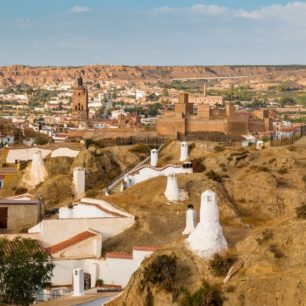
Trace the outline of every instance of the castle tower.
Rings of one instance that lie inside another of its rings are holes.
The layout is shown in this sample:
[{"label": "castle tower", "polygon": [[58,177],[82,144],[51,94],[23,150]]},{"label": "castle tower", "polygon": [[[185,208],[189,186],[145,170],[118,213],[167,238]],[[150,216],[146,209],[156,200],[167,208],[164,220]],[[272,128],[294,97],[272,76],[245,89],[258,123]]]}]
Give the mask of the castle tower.
[{"label": "castle tower", "polygon": [[73,169],[73,187],[75,195],[76,198],[80,198],[85,192],[85,169],[80,167],[77,167]]},{"label": "castle tower", "polygon": [[167,184],[166,188],[165,195],[168,201],[179,201],[180,197],[179,189],[176,176],[173,172],[173,174],[168,174],[167,179]]},{"label": "castle tower", "polygon": [[189,207],[188,208],[186,212],[186,226],[183,232],[181,233],[184,235],[188,235],[192,233],[195,230],[196,226],[196,212],[194,209],[192,204],[191,204],[187,206]]},{"label": "castle tower", "polygon": [[88,92],[86,88],[84,86],[82,77],[80,76],[77,80],[77,85],[74,89],[73,87],[72,104],[72,119],[76,121],[84,120],[88,119],[88,111],[89,113],[88,106]]},{"label": "castle tower", "polygon": [[73,270],[73,296],[80,296],[84,295],[84,270],[80,268],[77,268]]},{"label": "castle tower", "polygon": [[201,196],[200,221],[197,226],[195,230],[190,234],[187,240],[188,243],[193,252],[202,257],[208,258],[217,253],[227,249],[227,243],[223,235],[222,227],[219,222],[219,209],[217,203],[217,197],[215,192],[208,190],[203,192]]},{"label": "castle tower", "polygon": [[156,167],[158,163],[158,150],[156,149],[152,149],[151,152],[151,166]]},{"label": "castle tower", "polygon": [[181,141],[180,148],[181,146],[180,155],[180,161],[183,162],[187,160],[188,158],[188,143],[184,141],[182,143]]}]

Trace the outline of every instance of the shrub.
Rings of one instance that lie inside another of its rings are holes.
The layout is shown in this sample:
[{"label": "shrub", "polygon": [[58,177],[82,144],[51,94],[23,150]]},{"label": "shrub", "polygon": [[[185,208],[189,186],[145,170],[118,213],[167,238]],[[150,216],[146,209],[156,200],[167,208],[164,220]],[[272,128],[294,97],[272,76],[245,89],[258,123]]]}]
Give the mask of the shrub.
[{"label": "shrub", "polygon": [[20,195],[25,193],[28,192],[28,189],[23,187],[18,187],[15,192],[15,195]]},{"label": "shrub", "polygon": [[210,285],[206,282],[204,282],[202,286],[195,292],[191,294],[187,291],[182,299],[180,303],[180,306],[221,306],[223,302],[220,294],[218,290],[214,287]]},{"label": "shrub", "polygon": [[148,145],[143,143],[139,144],[128,150],[131,152],[137,154],[146,154],[146,155],[150,153],[150,149]]},{"label": "shrub", "polygon": [[306,205],[305,203],[300,206],[296,208],[296,213],[298,218],[305,219],[306,219]]},{"label": "shrub", "polygon": [[153,259],[153,261],[144,269],[142,286],[141,291],[145,288],[146,284],[151,283],[151,284],[160,286],[163,289],[168,292],[171,292],[173,288],[173,284],[175,280],[177,261],[176,257],[173,255],[167,255],[163,254],[165,255],[160,255]]},{"label": "shrub", "polygon": [[272,237],[273,239],[273,231],[270,229],[266,229],[261,233],[261,237],[255,239],[258,244],[260,245],[264,242],[270,240]]},{"label": "shrub", "polygon": [[279,258],[284,257],[284,254],[283,253],[276,244],[271,244],[269,247],[269,251],[273,253],[275,257],[275,258]]},{"label": "shrub", "polygon": [[225,147],[224,146],[216,145],[214,148],[214,150],[216,153],[221,152],[225,150]]},{"label": "shrub", "polygon": [[297,149],[294,145],[290,145],[286,148],[290,151],[293,152],[297,150]]},{"label": "shrub", "polygon": [[95,197],[97,195],[97,191],[93,189],[88,189],[90,190],[86,191],[86,197]]},{"label": "shrub", "polygon": [[287,174],[288,173],[288,169],[283,167],[279,169],[278,172],[278,173],[284,175],[282,174]]},{"label": "shrub", "polygon": [[223,256],[219,255],[220,254],[215,254],[211,260],[210,258],[209,264],[210,268],[215,276],[226,276],[228,272],[231,267],[236,261],[237,260],[237,256],[231,254],[227,254]]},{"label": "shrub", "polygon": [[222,183],[220,182],[222,182],[222,178],[219,174],[212,170],[211,170],[207,172],[206,173],[207,178],[208,178],[214,181]]},{"label": "shrub", "polygon": [[96,285],[95,283],[96,287],[101,287],[104,283],[105,282],[101,279],[97,279],[96,281]]}]

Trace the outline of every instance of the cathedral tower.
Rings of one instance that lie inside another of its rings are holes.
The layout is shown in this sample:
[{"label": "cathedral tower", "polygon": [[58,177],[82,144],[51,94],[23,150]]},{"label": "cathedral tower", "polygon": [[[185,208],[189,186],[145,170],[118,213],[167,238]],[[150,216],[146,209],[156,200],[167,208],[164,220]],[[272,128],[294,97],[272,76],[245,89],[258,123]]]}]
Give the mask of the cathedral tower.
[{"label": "cathedral tower", "polygon": [[84,86],[82,77],[80,76],[77,81],[77,85],[74,89],[73,87],[72,104],[72,119],[75,120],[84,120],[88,119],[88,92],[86,88]]}]

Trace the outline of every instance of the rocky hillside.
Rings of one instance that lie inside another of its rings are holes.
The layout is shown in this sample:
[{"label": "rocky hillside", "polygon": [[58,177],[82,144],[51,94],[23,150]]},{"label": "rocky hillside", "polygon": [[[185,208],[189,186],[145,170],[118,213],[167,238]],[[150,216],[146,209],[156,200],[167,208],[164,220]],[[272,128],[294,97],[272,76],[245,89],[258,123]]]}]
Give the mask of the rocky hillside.
[{"label": "rocky hillside", "polygon": [[[160,248],[144,262],[140,269],[134,274],[128,286],[119,299],[114,301],[109,305],[157,305],[220,305],[220,299],[225,306],[241,305],[305,305],[306,291],[305,263],[304,259],[306,246],[304,242],[304,234],[306,210],[305,142],[301,141],[294,146],[267,148],[259,152],[252,149],[226,148],[209,144],[204,147],[202,143],[195,143],[191,152],[191,159],[204,159],[205,171],[190,175],[178,175],[179,185],[189,193],[190,197],[187,201],[177,204],[168,205],[163,193],[166,186],[166,178],[156,178],[135,186],[119,194],[109,196],[108,200],[122,207],[136,216],[136,225],[124,233],[105,242],[103,250],[131,251],[132,245],[154,245]],[[229,252],[211,263],[196,256],[189,251],[181,234],[185,224],[185,210],[188,203],[193,203],[198,212],[200,205],[200,193],[210,188],[216,192],[219,199],[220,217],[224,233],[230,247]],[[177,162],[179,155],[179,144],[172,141],[161,154],[160,163]],[[161,260],[163,254],[176,259],[176,265],[172,267]],[[234,261],[233,274],[228,282],[222,283],[231,265]],[[171,272],[160,277],[153,274],[158,272],[157,261],[163,269]]]},{"label": "rocky hillside", "polygon": [[85,81],[95,82],[109,80],[141,82],[154,82],[158,80],[165,80],[175,78],[217,77],[228,76],[247,76],[246,80],[254,82],[271,82],[293,80],[302,84],[305,82],[306,72],[306,67],[302,66],[211,66],[207,67],[203,66],[106,66],[99,65],[95,66],[67,67],[35,67],[16,65],[0,67],[0,87],[22,84],[26,84],[34,86],[57,84],[67,81],[74,82],[79,75],[82,75]]}]

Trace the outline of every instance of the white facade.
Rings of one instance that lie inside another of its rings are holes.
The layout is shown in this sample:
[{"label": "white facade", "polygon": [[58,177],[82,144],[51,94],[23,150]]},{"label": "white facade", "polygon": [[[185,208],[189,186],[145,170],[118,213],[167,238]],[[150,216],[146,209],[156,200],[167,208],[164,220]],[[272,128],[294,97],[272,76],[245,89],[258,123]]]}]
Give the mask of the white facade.
[{"label": "white facade", "polygon": [[73,158],[77,157],[80,151],[78,150],[73,150],[69,148],[65,147],[61,147],[57,149],[56,149],[51,153],[51,157],[69,157]]},{"label": "white facade", "polygon": [[53,150],[44,149],[36,147],[31,147],[33,148],[15,149],[10,149],[7,156],[6,161],[8,163],[15,163],[15,161],[20,160],[25,161],[32,160],[34,155],[36,152],[40,151],[43,159],[47,157],[52,151]]},{"label": "white facade", "polygon": [[188,158],[188,143],[186,142],[181,142],[180,147],[181,147],[180,154],[180,161],[183,162],[187,160]]},{"label": "white facade", "polygon": [[196,226],[196,212],[193,207],[193,205],[189,205],[187,210],[186,213],[186,226],[183,232],[181,233],[184,235],[188,235],[192,233],[195,230]]},{"label": "white facade", "polygon": [[158,163],[158,150],[156,149],[152,149],[151,152],[151,166],[156,167]]},{"label": "white facade", "polygon": [[156,168],[149,165],[145,165],[138,169],[128,175],[129,184],[128,187],[129,187],[152,178],[160,176],[166,176],[170,174],[192,173],[193,173],[192,165],[190,164],[189,163],[190,167],[185,167],[185,165],[180,166],[174,165],[167,165],[166,167],[160,168]]},{"label": "white facade", "polygon": [[76,296],[80,296],[84,295],[84,270],[80,268],[77,268],[73,270],[73,295]]},{"label": "white facade", "polygon": [[136,90],[135,94],[136,98],[136,100],[141,99],[146,97],[146,92],[145,92],[141,90]]},{"label": "white facade", "polygon": [[167,177],[167,184],[165,192],[165,195],[168,201],[179,201],[180,199],[180,193],[177,181],[177,178],[175,174],[174,173],[170,173]]},{"label": "white facade", "polygon": [[201,196],[200,221],[197,226],[195,230],[190,234],[187,240],[189,246],[194,253],[204,258],[208,258],[217,253],[227,249],[227,243],[223,235],[222,227],[219,222],[219,209],[217,203],[217,197],[215,192],[208,190],[203,192]]},{"label": "white facade", "polygon": [[53,271],[53,276],[51,281],[53,286],[61,286],[70,285],[72,280],[71,274],[74,269],[79,268],[83,269],[85,273],[89,273],[91,277],[91,283],[93,284],[98,279],[102,279],[105,284],[115,285],[119,285],[124,288],[128,283],[131,276],[139,267],[144,259],[152,254],[154,250],[139,250],[135,247],[131,256],[121,256],[129,254],[115,253],[106,253],[106,258],[94,259],[66,260],[56,259],[53,261],[55,267]]},{"label": "white facade", "polygon": [[75,193],[75,197],[78,198],[85,194],[85,169],[80,167],[78,167],[73,169],[73,188]]}]

